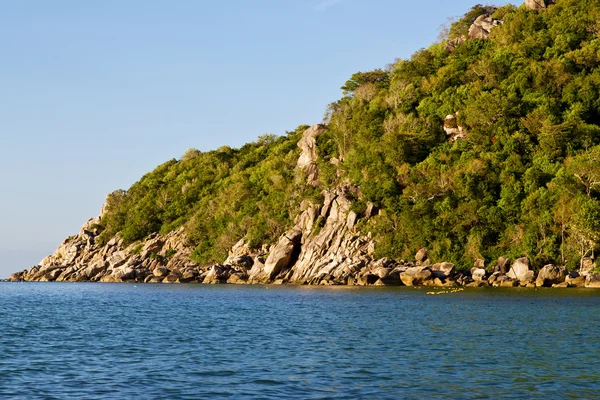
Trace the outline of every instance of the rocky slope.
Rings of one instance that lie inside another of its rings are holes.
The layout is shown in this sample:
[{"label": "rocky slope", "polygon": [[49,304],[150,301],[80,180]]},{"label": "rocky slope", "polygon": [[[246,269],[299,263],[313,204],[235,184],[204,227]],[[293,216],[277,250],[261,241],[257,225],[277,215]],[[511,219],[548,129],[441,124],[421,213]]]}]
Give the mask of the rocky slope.
[{"label": "rocky slope", "polygon": [[[356,230],[359,220],[373,217],[376,211],[370,204],[363,216],[351,210],[351,199],[360,189],[347,184],[323,193],[324,201],[320,204],[303,201],[301,212],[290,229],[276,243],[258,250],[249,248],[242,240],[236,244],[222,264],[203,266],[189,260],[193,248],[186,245],[185,226],[166,235],[152,234],[145,241],[125,246],[119,234],[103,246],[96,243],[98,233],[95,228],[104,216],[104,206],[100,216],[85,223],[79,233],[66,239],[53,254],[43,259],[39,265],[12,275],[10,281],[111,282],[181,283],[281,284],[288,283],[318,285],[434,286],[509,287],[523,286],[586,287],[600,287],[600,274],[592,274],[593,262],[585,259],[579,272],[568,272],[562,267],[547,265],[536,274],[531,268],[527,258],[516,259],[511,265],[509,260],[502,258],[491,268],[486,269],[484,260],[478,260],[470,271],[460,273],[450,262],[432,263],[425,248],[417,253],[414,261],[374,259],[373,254],[376,245],[369,235]],[[298,144],[302,151],[297,167],[298,177],[313,185],[318,185],[316,137],[323,132],[323,126],[315,125],[306,131]]]},{"label": "rocky slope", "polygon": [[[67,238],[55,252],[30,269],[11,275],[12,281],[64,281],[182,283],[286,283],[320,285],[490,286],[513,287],[517,286],[600,287],[600,274],[596,274],[593,260],[587,257],[591,252],[577,254],[577,261],[581,260],[577,271],[567,271],[563,266],[547,265],[535,272],[527,258],[520,258],[512,261],[502,257],[488,264],[483,260],[477,260],[471,269],[438,260],[429,260],[427,248],[421,249],[411,261],[374,258],[376,244],[370,233],[360,231],[363,222],[376,216],[378,212],[371,202],[361,214],[352,210],[353,201],[361,196],[361,188],[350,184],[341,169],[347,167],[336,158],[331,158],[331,171],[319,171],[317,139],[329,130],[324,125],[315,125],[304,132],[297,144],[301,151],[293,177],[299,183],[322,189],[322,201],[306,200],[302,203],[296,219],[284,225],[287,230],[275,243],[265,243],[259,248],[251,248],[242,240],[230,249],[228,259],[217,265],[200,265],[190,260],[194,249],[188,242],[186,225],[165,235],[153,233],[141,241],[128,245],[120,234],[112,235],[121,228],[110,231],[112,239],[105,244],[100,245],[98,225],[109,220],[104,207],[99,217],[89,220],[77,235]],[[445,44],[449,52],[460,51],[460,46],[473,41],[494,39],[493,30],[510,25],[510,20],[493,19],[492,8],[475,8],[476,12],[467,19],[468,32],[461,30]],[[439,128],[445,132],[449,142],[467,143],[470,136],[479,134],[465,123],[464,111],[452,108]],[[375,79],[356,89],[357,101],[367,104],[381,77],[381,71],[375,73]],[[555,0],[527,0],[524,5],[535,12],[527,11],[528,15],[540,16]],[[343,182],[323,190],[318,176],[334,175]],[[429,187],[430,200],[442,195],[450,186],[445,183],[440,188]],[[475,170],[483,168],[483,161],[473,159]],[[293,155],[285,168],[293,168],[295,153],[285,152]],[[533,115],[532,129],[541,124]],[[342,125],[352,116],[338,112],[344,119]],[[150,231],[128,241],[138,240]],[[447,176],[440,176],[440,181],[447,182]],[[401,123],[407,116],[399,113]],[[412,248],[417,248],[423,244],[416,242]],[[586,198],[591,198],[589,185]],[[527,123],[528,119],[520,118],[521,123]],[[385,100],[393,99],[392,92]],[[470,200],[471,194],[461,199]],[[403,90],[412,86],[403,84]]]}]

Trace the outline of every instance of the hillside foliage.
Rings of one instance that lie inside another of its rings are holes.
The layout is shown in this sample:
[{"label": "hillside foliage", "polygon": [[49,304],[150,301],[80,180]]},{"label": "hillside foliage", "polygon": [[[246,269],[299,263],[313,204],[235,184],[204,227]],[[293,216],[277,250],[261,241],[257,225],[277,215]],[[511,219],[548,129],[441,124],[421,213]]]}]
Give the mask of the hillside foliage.
[{"label": "hillside foliage", "polygon": [[[432,259],[450,261],[467,268],[477,259],[493,260],[500,256],[528,256],[538,268],[546,263],[576,266],[583,257],[593,257],[600,243],[600,4],[587,0],[560,0],[543,12],[510,5],[499,8],[476,6],[449,28],[450,37],[463,34],[473,20],[483,11],[504,22],[492,30],[489,40],[468,40],[449,52],[443,41],[416,52],[409,60],[400,60],[384,69],[355,73],[342,87],[344,97],[326,107],[327,132],[318,137],[321,190],[348,182],[360,187],[361,197],[356,200],[355,209],[361,211],[369,201],[381,209],[381,214],[358,227],[364,232],[372,232],[377,242],[377,256],[408,258],[419,248],[427,245]],[[208,152],[190,150],[179,160],[171,160],[148,174],[126,191],[118,191],[110,196],[108,215],[102,221],[102,240],[108,240],[119,231],[127,242],[139,241],[153,232],[167,232],[185,225],[190,243],[197,247],[193,257],[199,262],[221,261],[228,248],[242,238],[255,247],[271,243],[291,225],[303,198],[318,199],[319,193],[295,178],[294,169],[299,153],[297,145],[305,126],[280,137],[266,136],[237,150],[227,147]],[[450,143],[443,127],[447,115],[454,115],[468,138]]]}]

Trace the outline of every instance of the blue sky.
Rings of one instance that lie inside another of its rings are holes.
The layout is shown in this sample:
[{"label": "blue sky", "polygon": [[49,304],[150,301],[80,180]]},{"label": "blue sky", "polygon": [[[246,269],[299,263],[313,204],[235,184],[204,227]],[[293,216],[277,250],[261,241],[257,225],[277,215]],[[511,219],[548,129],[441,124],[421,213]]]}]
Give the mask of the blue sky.
[{"label": "blue sky", "polygon": [[35,264],[54,249],[66,236],[76,233],[86,220],[97,215],[107,192],[127,187],[163,161],[181,156],[188,148],[207,150],[226,145],[237,147],[265,133],[283,134],[299,125],[320,122],[327,104],[341,97],[339,88],[354,72],[382,67],[436,41],[440,25],[468,10],[477,1],[327,0],[243,0],[217,1],[189,0],[23,0],[2,2],[0,14],[0,94],[0,169],[3,183],[0,198],[0,277]]}]

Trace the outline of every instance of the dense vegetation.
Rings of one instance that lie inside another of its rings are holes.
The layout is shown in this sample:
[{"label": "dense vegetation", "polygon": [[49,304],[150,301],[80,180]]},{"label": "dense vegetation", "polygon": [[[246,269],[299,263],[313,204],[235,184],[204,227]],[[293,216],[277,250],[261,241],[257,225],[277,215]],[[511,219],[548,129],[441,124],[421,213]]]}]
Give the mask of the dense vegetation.
[{"label": "dense vegetation", "polygon": [[119,231],[127,244],[144,238],[154,232],[167,233],[185,224],[189,242],[196,247],[193,257],[196,261],[204,263],[223,261],[232,245],[243,237],[250,246],[256,247],[274,240],[283,233],[298,212],[299,205],[302,199],[317,195],[314,190],[295,179],[294,170],[299,154],[297,143],[306,127],[301,125],[296,132],[291,132],[283,137],[264,135],[257,141],[236,149],[225,146],[217,150],[203,153],[193,149],[188,150],[181,159],[166,162],[144,177],[127,191],[117,191],[108,196],[108,214],[102,220],[100,240],[105,243]]},{"label": "dense vegetation", "polygon": [[[510,5],[499,8],[476,6],[450,27],[448,40],[465,34],[474,18],[486,12],[504,23],[492,30],[489,40],[469,40],[449,52],[443,41],[415,53],[409,60],[400,60],[384,70],[355,73],[342,88],[344,97],[328,106],[326,117],[327,132],[318,138],[322,188],[336,186],[347,180],[360,187],[362,196],[356,200],[355,209],[360,210],[371,201],[383,211],[360,228],[372,232],[378,242],[378,256],[409,257],[416,249],[427,245],[433,259],[451,261],[463,266],[472,265],[473,260],[526,255],[538,266],[550,262],[573,266],[586,256],[592,256],[600,243],[600,4],[594,1],[562,0],[540,12]],[[163,164],[128,190],[111,195],[108,216],[102,221],[103,241],[120,231],[127,242],[134,242],[155,231],[168,232],[186,223],[190,243],[197,247],[193,257],[199,262],[219,261],[229,247],[243,237],[253,246],[271,242],[289,227],[302,199],[319,195],[296,180],[293,171],[299,152],[296,146],[304,126],[282,137],[266,136],[239,149],[224,148],[206,153],[191,150],[181,159]],[[454,115],[468,135],[467,139],[450,143],[443,129],[446,115]]]}]

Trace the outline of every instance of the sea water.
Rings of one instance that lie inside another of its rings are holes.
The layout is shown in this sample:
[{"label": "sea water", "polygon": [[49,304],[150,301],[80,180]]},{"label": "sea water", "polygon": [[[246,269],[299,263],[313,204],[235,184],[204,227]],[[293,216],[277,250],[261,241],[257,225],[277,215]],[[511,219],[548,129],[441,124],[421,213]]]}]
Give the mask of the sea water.
[{"label": "sea water", "polygon": [[428,296],[432,289],[386,288],[169,285],[110,284],[0,283],[0,399],[189,399],[224,398],[275,399],[409,399],[542,398],[547,399],[600,398],[600,291],[571,289],[482,289]]}]

